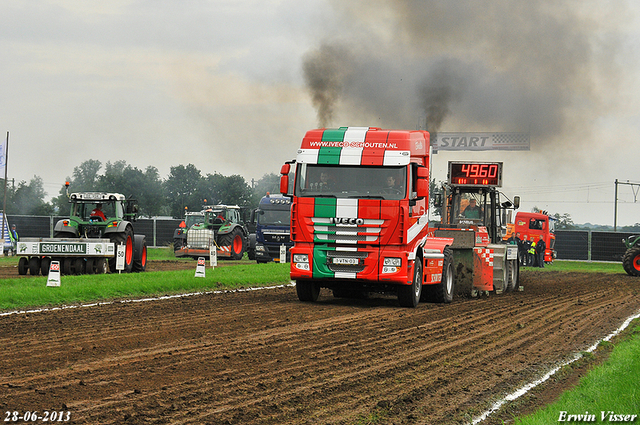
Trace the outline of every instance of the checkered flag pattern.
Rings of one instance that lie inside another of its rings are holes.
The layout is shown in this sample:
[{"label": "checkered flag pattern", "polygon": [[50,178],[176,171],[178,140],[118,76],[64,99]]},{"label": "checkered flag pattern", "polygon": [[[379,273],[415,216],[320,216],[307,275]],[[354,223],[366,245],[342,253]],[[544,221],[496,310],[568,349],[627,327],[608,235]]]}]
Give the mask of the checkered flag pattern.
[{"label": "checkered flag pattern", "polygon": [[493,267],[494,254],[493,249],[489,249],[477,248],[476,249],[477,252],[480,256],[489,266]]},{"label": "checkered flag pattern", "polygon": [[529,150],[530,142],[529,134],[525,133],[495,133],[492,135],[493,149],[499,150],[501,149],[508,150]]}]

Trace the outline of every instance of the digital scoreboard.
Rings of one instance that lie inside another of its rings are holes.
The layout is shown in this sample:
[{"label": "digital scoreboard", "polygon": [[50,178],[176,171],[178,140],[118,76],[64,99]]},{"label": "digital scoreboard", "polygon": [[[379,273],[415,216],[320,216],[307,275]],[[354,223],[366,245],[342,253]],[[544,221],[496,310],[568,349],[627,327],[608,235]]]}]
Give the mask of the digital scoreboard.
[{"label": "digital scoreboard", "polygon": [[485,186],[500,187],[502,184],[502,162],[450,162],[448,176],[449,184],[456,186]]}]

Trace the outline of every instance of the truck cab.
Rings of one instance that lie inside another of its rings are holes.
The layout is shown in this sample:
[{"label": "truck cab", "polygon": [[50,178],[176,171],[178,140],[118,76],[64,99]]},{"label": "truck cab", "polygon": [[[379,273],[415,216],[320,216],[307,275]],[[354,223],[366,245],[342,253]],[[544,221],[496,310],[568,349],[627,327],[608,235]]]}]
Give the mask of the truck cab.
[{"label": "truck cab", "polygon": [[273,261],[280,262],[280,247],[285,245],[286,255],[286,261],[290,261],[290,249],[293,245],[290,238],[291,198],[278,194],[268,194],[260,200],[258,208],[252,211],[251,222],[256,224],[256,229],[255,260],[259,263],[265,263]]},{"label": "truck cab", "polygon": [[514,228],[515,237],[519,238],[522,241],[527,240],[536,242],[542,238],[545,243],[545,250],[544,259],[545,263],[552,263],[557,255],[555,249],[555,222],[547,214],[531,212],[518,212],[515,219]]},{"label": "truck cab", "polygon": [[[343,127],[335,129],[320,129],[307,131],[295,160],[296,170],[292,193],[291,236],[294,246],[291,250],[291,278],[295,280],[299,300],[316,301],[321,287],[329,288],[336,297],[371,292],[396,292],[401,306],[415,307],[422,298],[450,302],[453,289],[453,273],[449,266],[447,246],[452,240],[428,236],[428,198],[430,155],[429,133],[423,131],[387,130],[371,127]],[[281,169],[281,194],[290,193],[289,163]]]}]

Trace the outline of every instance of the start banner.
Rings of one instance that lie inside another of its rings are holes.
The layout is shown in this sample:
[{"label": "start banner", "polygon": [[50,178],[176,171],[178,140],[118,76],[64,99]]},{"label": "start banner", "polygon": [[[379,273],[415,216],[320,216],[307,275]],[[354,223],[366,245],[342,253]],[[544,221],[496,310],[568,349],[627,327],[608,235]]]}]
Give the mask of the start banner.
[{"label": "start banner", "polygon": [[493,132],[441,132],[432,135],[431,143],[434,153],[439,150],[470,151],[495,150],[530,150],[530,137],[528,133]]}]

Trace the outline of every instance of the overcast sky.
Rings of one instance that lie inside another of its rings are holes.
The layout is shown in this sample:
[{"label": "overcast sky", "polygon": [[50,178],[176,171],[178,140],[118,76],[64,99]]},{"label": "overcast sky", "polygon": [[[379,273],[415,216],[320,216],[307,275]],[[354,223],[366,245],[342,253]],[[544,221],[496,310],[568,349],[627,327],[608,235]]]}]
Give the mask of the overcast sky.
[{"label": "overcast sky", "polygon": [[[279,170],[282,163],[293,158],[305,131],[324,123],[330,126],[371,126],[415,129],[429,123],[432,129],[448,132],[475,131],[528,131],[532,135],[530,152],[440,153],[433,158],[434,178],[445,180],[447,161],[461,159],[504,161],[504,193],[521,196],[524,211],[537,207],[555,213],[569,213],[576,223],[613,224],[614,180],[640,182],[640,80],[640,7],[631,1],[550,1],[474,0],[457,2],[428,0],[290,0],[168,1],[7,0],[0,2],[1,91],[0,102],[0,129],[10,132],[8,174],[18,182],[40,175],[50,196],[55,196],[75,166],[88,159],[125,162],[141,169],[154,165],[165,179],[171,166],[193,164],[204,173],[240,174],[248,181]],[[634,203],[634,186],[619,186],[618,225],[640,223],[640,199]],[[318,100],[318,80],[328,92]],[[442,115],[434,121],[434,102]]]}]

